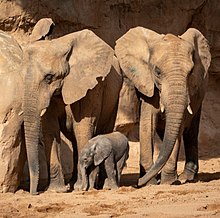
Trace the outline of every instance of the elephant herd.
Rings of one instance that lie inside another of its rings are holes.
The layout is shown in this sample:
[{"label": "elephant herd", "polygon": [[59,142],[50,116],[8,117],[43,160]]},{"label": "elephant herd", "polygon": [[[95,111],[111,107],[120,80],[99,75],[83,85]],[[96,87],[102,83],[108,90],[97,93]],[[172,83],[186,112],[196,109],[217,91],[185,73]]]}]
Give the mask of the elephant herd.
[{"label": "elephant herd", "polygon": [[[55,39],[47,39],[52,32],[54,24],[51,19],[47,18],[39,21],[34,28],[27,45],[21,47],[13,37],[1,30],[0,35],[0,87],[1,91],[0,104],[0,156],[7,154],[9,158],[1,162],[0,183],[0,189],[4,192],[14,192],[18,188],[22,170],[27,158],[30,177],[30,194],[38,194],[39,170],[39,152],[40,146],[44,145],[49,172],[49,188],[58,192],[66,192],[60,156],[61,132],[73,143],[74,153],[74,189],[86,189],[88,185],[82,175],[82,159],[80,155],[88,142],[95,136],[113,132],[116,118],[126,103],[120,94],[126,78],[134,88],[139,113],[140,165],[140,177],[137,184],[142,186],[148,183],[157,184],[156,175],[161,172],[161,183],[173,184],[177,181],[184,182],[196,179],[198,171],[198,136],[201,107],[207,85],[208,73],[211,57],[207,40],[198,30],[191,28],[180,36],[159,34],[143,27],[136,27],[131,29],[117,40],[115,50],[91,31],[87,29],[65,35]],[[123,149],[125,154],[120,170],[128,156],[127,142],[119,143],[120,139],[113,140],[112,147],[108,146],[109,140],[101,138],[103,153],[107,152],[116,154]],[[181,141],[183,139],[185,150],[185,167],[183,173],[177,176],[177,168],[178,154]],[[162,141],[162,146],[157,159],[153,163],[153,154],[156,133]],[[110,167],[120,159],[113,155],[111,161]],[[129,110],[129,103],[125,108]],[[106,155],[105,162],[109,160]],[[130,97],[130,102],[134,101]]]}]

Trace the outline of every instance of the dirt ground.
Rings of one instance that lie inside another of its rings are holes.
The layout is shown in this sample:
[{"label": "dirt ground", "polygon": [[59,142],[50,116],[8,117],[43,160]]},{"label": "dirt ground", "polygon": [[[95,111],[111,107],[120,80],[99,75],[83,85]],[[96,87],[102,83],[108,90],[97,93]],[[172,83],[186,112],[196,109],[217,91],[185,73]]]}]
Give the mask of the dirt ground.
[{"label": "dirt ground", "polygon": [[[86,192],[78,191],[63,194],[44,192],[37,196],[32,196],[27,192],[20,190],[14,194],[10,193],[0,194],[0,217],[8,218],[11,217],[80,217],[220,217],[220,150],[217,144],[210,148],[200,148],[200,160],[199,181],[195,183],[186,184],[175,186],[166,185],[148,186],[138,189],[132,187],[136,184],[139,169],[138,166],[138,143],[130,143],[130,155],[126,168],[123,172],[122,185],[118,190],[95,190]],[[183,155],[180,155],[180,160],[178,166],[178,172],[182,171],[183,167]]]}]

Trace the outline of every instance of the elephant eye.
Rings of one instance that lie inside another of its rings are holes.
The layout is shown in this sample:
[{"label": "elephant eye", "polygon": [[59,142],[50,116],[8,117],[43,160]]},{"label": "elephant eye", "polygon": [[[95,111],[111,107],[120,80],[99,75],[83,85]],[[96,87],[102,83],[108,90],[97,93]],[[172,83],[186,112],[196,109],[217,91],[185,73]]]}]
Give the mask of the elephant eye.
[{"label": "elephant eye", "polygon": [[55,75],[50,74],[46,74],[48,75],[45,75],[44,79],[46,82],[46,83],[50,84],[51,83],[54,76]]},{"label": "elephant eye", "polygon": [[161,71],[156,65],[154,71],[155,76],[160,77],[161,75]]}]

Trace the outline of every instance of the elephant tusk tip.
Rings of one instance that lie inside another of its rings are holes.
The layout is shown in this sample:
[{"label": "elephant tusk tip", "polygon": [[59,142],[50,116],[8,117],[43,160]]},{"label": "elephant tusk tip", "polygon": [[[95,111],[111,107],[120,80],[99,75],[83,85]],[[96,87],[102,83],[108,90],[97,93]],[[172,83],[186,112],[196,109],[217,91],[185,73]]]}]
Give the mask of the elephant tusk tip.
[{"label": "elephant tusk tip", "polygon": [[162,113],[163,113],[165,108],[163,104],[161,104],[160,107]]},{"label": "elephant tusk tip", "polygon": [[187,108],[187,109],[190,114],[192,115],[193,113],[191,108],[189,104]]},{"label": "elephant tusk tip", "polygon": [[40,116],[41,118],[45,113],[47,109],[45,108],[41,111]]},{"label": "elephant tusk tip", "polygon": [[20,111],[18,114],[18,116],[21,116],[23,113],[23,111]]}]

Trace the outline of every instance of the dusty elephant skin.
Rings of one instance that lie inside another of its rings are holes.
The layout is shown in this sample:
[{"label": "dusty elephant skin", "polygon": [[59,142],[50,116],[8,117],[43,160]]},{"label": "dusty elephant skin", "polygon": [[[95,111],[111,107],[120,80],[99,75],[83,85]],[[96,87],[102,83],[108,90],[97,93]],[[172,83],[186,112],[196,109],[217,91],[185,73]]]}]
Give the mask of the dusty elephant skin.
[{"label": "dusty elephant skin", "polygon": [[15,192],[19,184],[19,178],[21,174],[25,159],[24,145],[24,141],[22,140],[23,132],[22,122],[23,122],[22,108],[23,90],[23,76],[21,70],[21,65],[23,53],[21,48],[18,44],[15,39],[7,34],[1,31],[0,34],[0,90],[1,94],[0,103],[1,107],[0,108],[0,164],[0,190],[4,192]]},{"label": "dusty elephant skin", "polygon": [[[25,151],[24,135],[23,122],[23,109],[22,105],[23,101],[24,80],[25,74],[24,76],[23,61],[24,51],[15,39],[6,33],[0,31],[0,72],[1,78],[0,83],[0,87],[2,95],[0,99],[0,144],[1,162],[0,185],[3,192],[15,192],[19,185],[23,167],[26,160]],[[50,30],[50,26],[52,25],[52,20],[48,18],[49,19],[40,19],[40,27],[44,27],[42,32],[42,28],[34,29],[34,35],[40,36],[42,33],[45,38]]]},{"label": "dusty elephant skin", "polygon": [[[46,144],[50,175],[50,189],[58,191],[65,191],[62,169],[60,161],[59,152],[60,140],[59,131],[64,129],[64,133],[71,134],[77,144],[77,153],[80,153],[83,146],[94,134],[98,134],[102,132],[111,132],[114,126],[114,122],[116,114],[119,92],[122,84],[122,80],[117,61],[111,48],[91,31],[87,30],[83,30],[78,32],[72,33],[56,39],[33,42],[26,48],[24,58],[25,67],[24,122],[25,136],[30,175],[30,192],[37,195],[37,188],[39,176],[39,159],[38,154],[42,120],[43,137]],[[54,113],[46,113],[48,110],[55,111],[49,107],[51,100],[54,95],[58,95],[62,99],[65,119],[58,117],[54,117]],[[81,184],[81,177],[80,172],[78,169],[77,182],[73,188],[78,188]],[[51,127],[47,120],[52,119],[56,127]],[[61,120],[67,124],[60,124],[60,120]]]},{"label": "dusty elephant skin", "polygon": [[[140,94],[141,105],[140,114],[140,165],[141,169],[140,173],[139,186],[143,185],[150,181],[154,183],[156,175],[162,168],[161,183],[169,183],[171,184],[177,180],[176,168],[180,142],[182,134],[184,142],[186,157],[186,162],[184,171],[180,178],[183,181],[194,179],[198,171],[198,132],[202,101],[205,93],[208,77],[207,72],[210,64],[211,58],[207,41],[204,37],[198,30],[191,28],[187,30],[184,34],[178,37],[171,34],[163,35],[141,27],[137,27],[130,30],[117,41],[115,49],[120,65],[128,78],[134,83]],[[162,148],[156,162],[153,164],[152,154],[155,131],[157,131],[163,142]],[[163,121],[166,117],[166,123]]]},{"label": "dusty elephant skin", "polygon": [[104,189],[114,189],[119,187],[120,183],[121,174],[126,161],[128,159],[129,147],[128,140],[122,133],[118,132],[108,133],[110,134],[99,135],[89,140],[82,151],[80,155],[79,160],[80,168],[82,176],[82,190],[85,190],[94,188],[98,172],[103,177],[106,173],[107,178],[101,178],[105,180],[104,182]]}]

